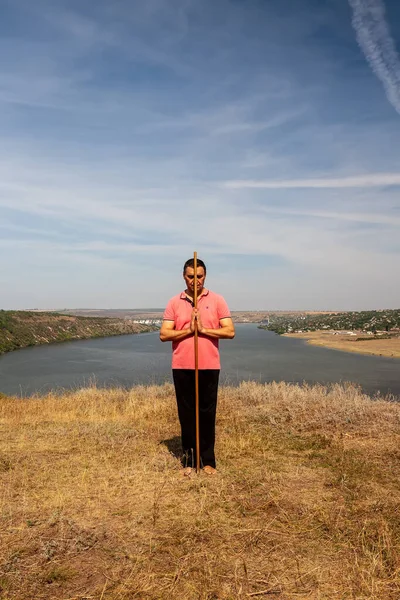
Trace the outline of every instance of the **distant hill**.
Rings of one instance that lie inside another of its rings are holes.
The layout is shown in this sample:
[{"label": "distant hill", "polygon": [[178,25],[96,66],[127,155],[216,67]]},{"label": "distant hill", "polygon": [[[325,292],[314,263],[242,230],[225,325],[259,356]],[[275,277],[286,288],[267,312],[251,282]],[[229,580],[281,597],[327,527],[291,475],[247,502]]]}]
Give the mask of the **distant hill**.
[{"label": "distant hill", "polygon": [[381,309],[383,310],[337,312],[339,313],[325,314],[320,313],[310,314],[305,313],[274,315],[271,312],[271,317],[269,321],[268,329],[279,334],[288,333],[300,333],[321,330],[356,330],[366,332],[373,334],[379,332],[393,332],[397,334],[400,330],[400,309]]},{"label": "distant hill", "polygon": [[[92,309],[88,308],[84,309],[76,308],[78,309],[66,309],[58,312],[73,315],[122,318],[141,319],[161,319],[165,309],[161,308],[131,309]],[[236,323],[263,323],[267,322],[274,316],[281,318],[299,318],[305,315],[327,315],[336,314],[331,311],[300,311],[256,310],[250,311],[231,311],[233,321]]]},{"label": "distant hill", "polygon": [[[140,319],[161,319],[165,309],[161,308],[131,309],[78,309],[66,309],[58,312],[60,312],[71,315],[106,317]],[[259,323],[263,322],[268,318],[271,313],[267,311],[232,311],[232,317],[234,322],[239,323],[244,323],[248,322]]]},{"label": "distant hill", "polygon": [[155,330],[156,328],[152,326],[135,323],[129,319],[107,318],[83,316],[67,315],[49,312],[21,311],[6,311],[0,310],[0,354],[30,346],[82,339],[141,333]]},{"label": "distant hill", "polygon": [[91,317],[113,318],[126,319],[161,318],[165,308],[127,309],[103,309],[81,308],[77,308],[75,309],[65,309],[56,311],[59,313],[71,315]]}]

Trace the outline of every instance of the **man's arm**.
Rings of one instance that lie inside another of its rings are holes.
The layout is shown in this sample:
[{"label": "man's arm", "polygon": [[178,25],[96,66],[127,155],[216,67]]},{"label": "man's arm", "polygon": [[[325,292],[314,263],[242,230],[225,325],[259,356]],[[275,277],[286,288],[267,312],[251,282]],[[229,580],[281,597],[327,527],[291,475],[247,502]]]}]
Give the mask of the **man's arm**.
[{"label": "man's arm", "polygon": [[163,320],[163,322],[160,331],[160,339],[162,342],[173,341],[179,341],[193,334],[192,329],[175,330],[175,321]]},{"label": "man's arm", "polygon": [[216,329],[209,329],[202,326],[200,315],[198,311],[197,312],[198,332],[202,335],[212,338],[217,339],[233,339],[235,335],[235,330],[233,322],[231,318],[224,318],[220,319],[220,328]]}]

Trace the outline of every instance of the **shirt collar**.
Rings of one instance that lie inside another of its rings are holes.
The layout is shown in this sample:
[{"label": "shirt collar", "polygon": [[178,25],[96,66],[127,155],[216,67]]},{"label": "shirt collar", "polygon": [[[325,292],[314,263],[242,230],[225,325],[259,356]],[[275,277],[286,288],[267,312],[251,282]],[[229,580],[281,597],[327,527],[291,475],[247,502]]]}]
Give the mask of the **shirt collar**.
[{"label": "shirt collar", "polygon": [[[207,289],[205,289],[199,298],[200,300],[200,297],[207,296],[209,294],[209,290]],[[180,295],[180,299],[186,299],[187,297],[185,291],[183,291]]]}]

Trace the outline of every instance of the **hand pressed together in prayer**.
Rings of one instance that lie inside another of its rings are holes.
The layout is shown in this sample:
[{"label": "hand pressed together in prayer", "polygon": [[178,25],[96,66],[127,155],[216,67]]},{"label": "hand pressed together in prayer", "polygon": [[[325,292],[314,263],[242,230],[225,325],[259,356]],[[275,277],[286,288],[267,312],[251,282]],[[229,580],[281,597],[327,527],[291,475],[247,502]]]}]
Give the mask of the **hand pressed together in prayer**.
[{"label": "hand pressed together in prayer", "polygon": [[200,334],[205,332],[205,328],[203,327],[199,310],[195,308],[194,307],[192,313],[191,317],[190,330],[194,334],[196,323],[197,320],[197,330]]}]

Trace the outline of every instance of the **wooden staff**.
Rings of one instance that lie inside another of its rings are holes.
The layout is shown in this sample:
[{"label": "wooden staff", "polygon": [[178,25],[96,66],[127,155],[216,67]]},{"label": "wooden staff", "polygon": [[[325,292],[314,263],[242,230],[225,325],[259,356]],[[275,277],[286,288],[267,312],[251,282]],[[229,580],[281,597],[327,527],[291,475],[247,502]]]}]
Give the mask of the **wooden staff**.
[{"label": "wooden staff", "polygon": [[[196,472],[199,473],[200,469],[200,444],[199,421],[199,389],[198,366],[198,329],[197,318],[195,322],[194,341],[195,365],[195,405],[196,427]],[[194,308],[197,309],[197,252],[194,252],[194,295],[193,299],[194,303]]]}]

